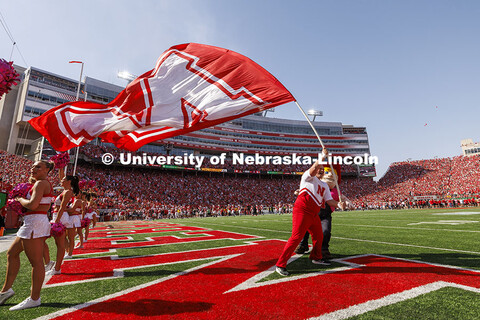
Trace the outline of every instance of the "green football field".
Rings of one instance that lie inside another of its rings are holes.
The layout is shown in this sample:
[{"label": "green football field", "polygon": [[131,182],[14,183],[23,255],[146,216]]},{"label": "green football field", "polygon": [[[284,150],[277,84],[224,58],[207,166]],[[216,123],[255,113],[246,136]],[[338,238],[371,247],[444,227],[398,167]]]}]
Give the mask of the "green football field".
[{"label": "green football field", "polygon": [[[480,209],[462,209],[402,210],[341,212],[334,213],[332,223],[332,239],[330,243],[330,250],[334,258],[371,253],[379,254],[480,270]],[[268,238],[288,239],[291,232],[291,215],[262,215],[253,217],[249,216],[182,220],[182,222],[192,225],[258,235]]]},{"label": "green football field", "polygon": [[[307,254],[294,257],[287,267],[291,275],[285,279],[271,270],[278,255],[267,250],[249,253],[255,261],[252,266],[266,263],[262,270],[268,270],[255,278],[254,290],[315,279],[315,287],[330,302],[325,307],[319,300],[305,301],[309,294],[299,290],[299,303],[305,306],[283,310],[285,303],[280,299],[273,301],[278,305],[266,314],[268,307],[262,306],[262,311],[251,311],[260,300],[255,299],[243,309],[235,311],[242,302],[233,303],[227,313],[231,319],[246,318],[242,311],[250,318],[380,319],[480,319],[480,208],[457,209],[406,210],[334,212],[330,250],[333,256],[332,267],[311,265]],[[192,253],[229,248],[232,254],[242,245],[254,242],[262,243],[270,239],[288,240],[291,229],[291,215],[261,215],[255,216],[217,217],[141,222],[133,221],[104,223],[92,231],[92,237],[84,249],[101,242],[102,252],[76,251],[75,259],[67,261],[62,268],[62,278],[52,285],[52,277],[42,291],[42,307],[13,312],[7,309],[27,297],[30,285],[30,264],[22,254],[22,266],[14,287],[16,295],[0,308],[0,319],[101,319],[180,318],[184,319],[207,318],[219,318],[214,311],[217,303],[213,279],[202,289],[197,288],[202,284],[188,281],[185,290],[201,290],[204,294],[197,308],[187,309],[188,303],[175,303],[163,295],[158,300],[149,288],[180,279],[205,267],[205,262],[214,266],[226,253],[187,260],[180,258],[174,263],[152,263],[141,260],[173,253]],[[121,276],[113,277],[95,274],[103,265],[112,261],[138,261],[138,266],[121,265]],[[211,231],[260,237],[249,239],[230,239],[226,237],[206,240],[202,238]],[[222,269],[218,266],[219,279],[224,276],[229,279],[252,270]],[[192,233],[161,227],[165,223],[200,228]],[[0,275],[5,278],[6,252],[0,255]],[[55,252],[53,240],[48,239],[53,259]],[[155,237],[166,237],[165,243],[154,243]],[[311,309],[314,316],[302,316],[303,312]],[[295,292],[288,291],[289,300],[295,299]],[[142,297],[141,291],[151,298],[148,303]],[[117,235],[129,237],[110,242]],[[123,302],[115,304],[109,301],[121,298]],[[207,304],[210,293],[214,302]],[[161,229],[144,229],[153,225]],[[108,246],[116,247],[114,251],[106,250]],[[174,298],[176,293],[168,291]]]}]

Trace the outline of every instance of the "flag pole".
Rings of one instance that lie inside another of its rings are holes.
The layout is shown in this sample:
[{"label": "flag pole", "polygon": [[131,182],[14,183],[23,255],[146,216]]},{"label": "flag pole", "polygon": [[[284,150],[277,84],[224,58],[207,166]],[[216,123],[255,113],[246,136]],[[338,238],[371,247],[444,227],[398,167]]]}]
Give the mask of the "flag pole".
[{"label": "flag pole", "polygon": [[[310,120],[307,115],[303,109],[296,100],[295,103],[298,107],[304,116],[314,132],[322,147],[323,148],[325,148],[324,144],[317,131]],[[338,190],[339,197],[339,201],[341,201],[341,192],[338,183],[338,176],[336,176],[335,182],[337,190]],[[331,170],[332,174],[335,174],[335,172],[331,163],[329,163]]]},{"label": "flag pole", "polygon": [[[71,61],[68,63],[81,63],[81,69],[80,76],[77,89],[76,97],[76,101],[80,100],[79,99],[79,96],[81,84],[81,81],[83,73],[84,63],[80,61]],[[73,175],[75,175],[76,171],[78,158],[79,152],[79,147],[76,147],[76,154],[75,158],[73,171]]]}]

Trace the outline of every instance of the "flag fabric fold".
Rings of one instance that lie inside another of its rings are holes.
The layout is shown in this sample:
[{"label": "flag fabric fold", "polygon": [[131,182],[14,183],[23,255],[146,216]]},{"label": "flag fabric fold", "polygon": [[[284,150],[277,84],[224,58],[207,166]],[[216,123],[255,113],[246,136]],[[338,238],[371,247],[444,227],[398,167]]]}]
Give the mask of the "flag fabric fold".
[{"label": "flag fabric fold", "polygon": [[51,109],[28,122],[45,137],[56,150],[65,151],[77,146],[81,146],[98,137],[104,141],[114,143],[117,147],[133,151],[148,143],[184,134],[278,106],[295,100],[289,91],[270,73],[250,59],[231,50],[201,44],[189,43],[171,47],[160,56],[154,68],[134,80],[112,101],[105,105],[89,102],[69,102]]}]

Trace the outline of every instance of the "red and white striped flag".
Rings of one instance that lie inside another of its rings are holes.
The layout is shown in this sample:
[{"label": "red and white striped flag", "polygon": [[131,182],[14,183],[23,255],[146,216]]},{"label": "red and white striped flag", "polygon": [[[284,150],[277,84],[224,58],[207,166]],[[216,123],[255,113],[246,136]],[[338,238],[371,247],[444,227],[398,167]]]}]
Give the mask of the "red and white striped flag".
[{"label": "red and white striped flag", "polygon": [[63,151],[85,144],[97,137],[114,144],[120,148],[134,151],[148,143],[201,129],[271,108],[295,100],[289,91],[270,73],[248,58],[230,50],[201,44],[190,43],[171,47],[160,56],[154,69],[147,72],[133,81],[111,102],[106,105],[88,102],[69,102],[51,109],[40,116],[29,121],[31,125],[45,137],[56,150]]}]

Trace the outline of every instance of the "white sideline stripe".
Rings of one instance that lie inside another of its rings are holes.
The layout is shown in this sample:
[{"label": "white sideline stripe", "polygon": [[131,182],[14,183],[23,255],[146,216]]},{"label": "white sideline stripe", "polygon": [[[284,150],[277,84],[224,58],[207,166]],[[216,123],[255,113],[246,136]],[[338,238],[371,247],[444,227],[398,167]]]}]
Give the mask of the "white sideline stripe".
[{"label": "white sideline stripe", "polygon": [[480,255],[480,252],[469,251],[463,250],[450,249],[433,247],[425,246],[414,245],[408,244],[396,243],[379,241],[349,238],[339,237],[332,237],[332,238],[344,240],[358,241],[363,242],[367,242],[385,244],[393,245],[402,246],[412,247],[429,249],[438,250],[455,252],[466,253],[476,254]]},{"label": "white sideline stripe", "polygon": [[431,283],[398,293],[389,295],[379,299],[373,300],[346,308],[346,309],[339,310],[316,317],[310,318],[310,320],[340,320],[363,314],[367,312],[375,310],[382,307],[390,305],[410,299],[444,288],[449,287],[457,288],[470,291],[477,293],[480,293],[480,289],[448,282],[439,281],[437,282]]},{"label": "white sideline stripe", "polygon": [[[209,266],[218,263],[225,261],[241,254],[235,254],[226,256],[218,260],[212,261],[190,269],[184,271],[178,272],[169,276],[146,283],[112,294],[105,296],[99,298],[82,304],[77,305],[46,315],[33,319],[35,320],[48,320],[91,306],[107,300],[111,299],[128,294],[135,291],[143,289],[148,287],[186,274]],[[198,260],[207,260],[211,257],[203,259]]]},{"label": "white sideline stripe", "polygon": [[[332,238],[345,240],[376,243],[393,245],[411,247],[430,249],[437,250],[454,252],[467,253],[476,254],[480,255],[480,252],[461,250],[442,248],[415,245],[399,243],[387,242],[372,240],[359,239],[339,237],[333,235]],[[239,228],[259,230],[266,231],[291,234],[291,231],[275,230],[258,228],[242,226],[232,226],[232,228]],[[210,223],[205,224],[224,226],[225,227],[226,225]],[[205,223],[204,221],[200,223]]]},{"label": "white sideline stripe", "polygon": [[400,229],[417,230],[438,231],[444,231],[461,232],[465,232],[480,233],[480,231],[474,230],[464,230],[444,229],[425,228],[409,227],[405,227],[387,226],[369,225],[365,225],[345,224],[333,223],[334,227],[335,225],[344,226],[353,226],[364,227],[379,228]]}]

